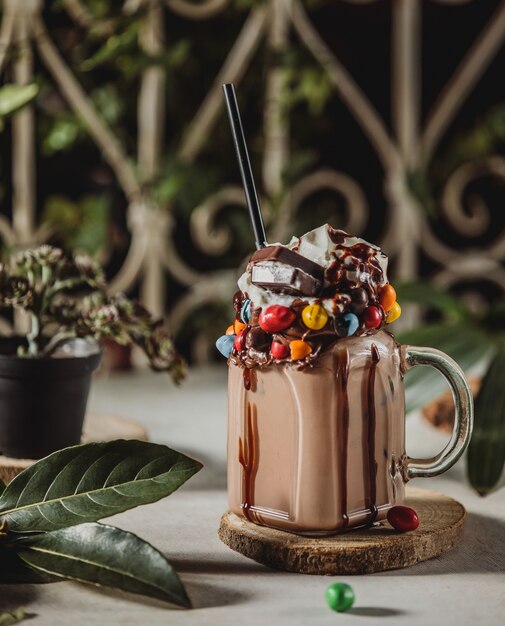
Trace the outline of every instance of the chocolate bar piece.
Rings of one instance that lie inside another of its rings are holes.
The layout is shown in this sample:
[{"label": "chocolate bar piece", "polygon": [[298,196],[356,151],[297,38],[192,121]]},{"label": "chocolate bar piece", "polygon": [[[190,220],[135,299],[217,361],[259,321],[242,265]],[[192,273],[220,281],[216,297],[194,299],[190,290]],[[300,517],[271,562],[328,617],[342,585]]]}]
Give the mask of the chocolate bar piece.
[{"label": "chocolate bar piece", "polygon": [[256,251],[250,260],[252,264],[251,279],[254,284],[267,288],[275,292],[312,296],[316,295],[322,286],[324,278],[324,268],[318,264],[289,249],[282,246],[269,246]]}]

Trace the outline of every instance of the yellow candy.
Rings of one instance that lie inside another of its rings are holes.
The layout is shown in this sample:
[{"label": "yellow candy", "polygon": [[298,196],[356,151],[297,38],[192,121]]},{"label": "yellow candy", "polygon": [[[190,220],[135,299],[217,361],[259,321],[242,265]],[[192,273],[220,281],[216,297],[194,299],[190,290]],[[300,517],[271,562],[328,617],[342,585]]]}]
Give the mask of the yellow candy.
[{"label": "yellow candy", "polygon": [[323,306],[316,304],[305,306],[302,312],[302,319],[305,325],[309,328],[313,330],[319,330],[323,328],[326,324],[328,320],[328,315],[326,311]]},{"label": "yellow candy", "polygon": [[397,301],[392,306],[387,315],[386,323],[388,324],[392,323],[398,319],[401,315],[401,308]]},{"label": "yellow candy", "polygon": [[312,350],[311,346],[306,342],[302,340],[295,340],[291,341],[289,345],[291,357],[292,360],[298,360],[303,358],[310,354]]}]

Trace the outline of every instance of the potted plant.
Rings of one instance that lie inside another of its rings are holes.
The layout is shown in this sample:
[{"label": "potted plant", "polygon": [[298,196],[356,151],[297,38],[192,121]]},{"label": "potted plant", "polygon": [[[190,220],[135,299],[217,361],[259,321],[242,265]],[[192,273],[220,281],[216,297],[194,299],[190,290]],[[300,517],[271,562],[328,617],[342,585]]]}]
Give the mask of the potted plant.
[{"label": "potted plant", "polygon": [[184,367],[162,322],[154,319],[146,309],[122,294],[108,296],[104,274],[98,263],[84,254],[67,255],[60,249],[44,245],[36,249],[27,250],[12,256],[6,264],[0,264],[0,309],[26,312],[30,319],[30,329],[27,336],[0,337],[0,454],[18,458],[40,458],[56,450],[79,443],[92,373],[100,361],[99,341],[107,337],[122,345],[136,344],[144,351],[153,370],[169,372],[176,383],[183,377]]}]

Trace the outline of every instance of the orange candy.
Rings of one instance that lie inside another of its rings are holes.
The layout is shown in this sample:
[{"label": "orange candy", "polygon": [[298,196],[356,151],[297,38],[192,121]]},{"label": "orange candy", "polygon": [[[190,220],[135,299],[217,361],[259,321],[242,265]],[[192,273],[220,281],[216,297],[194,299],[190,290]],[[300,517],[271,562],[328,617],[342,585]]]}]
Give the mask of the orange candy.
[{"label": "orange candy", "polygon": [[233,324],[226,329],[226,335],[234,335],[235,333]]},{"label": "orange candy", "polygon": [[312,349],[310,345],[306,342],[302,340],[292,340],[289,345],[291,357],[292,360],[298,360],[303,358],[307,356],[311,353]]},{"label": "orange candy", "polygon": [[385,312],[388,312],[393,306],[396,301],[396,292],[394,288],[391,284],[386,284],[382,289],[380,293],[379,300],[381,306]]},{"label": "orange candy", "polygon": [[241,330],[245,329],[247,325],[237,320],[235,320],[233,324],[234,334],[239,334]]}]

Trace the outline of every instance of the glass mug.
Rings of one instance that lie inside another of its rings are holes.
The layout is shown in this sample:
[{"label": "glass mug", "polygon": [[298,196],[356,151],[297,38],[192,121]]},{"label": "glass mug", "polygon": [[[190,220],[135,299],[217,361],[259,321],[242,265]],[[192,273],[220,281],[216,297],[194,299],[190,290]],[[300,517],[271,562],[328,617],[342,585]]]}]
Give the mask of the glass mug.
[{"label": "glass mug", "polygon": [[[473,405],[471,393],[462,370],[450,357],[433,348],[400,346],[389,333],[381,331],[373,335],[341,339],[319,357],[312,368],[300,370],[288,365],[273,365],[245,370],[230,361],[228,387],[228,493],[230,510],[252,522],[300,534],[323,535],[372,524],[385,518],[389,509],[404,502],[406,482],[412,478],[436,476],[450,468],[462,454],[469,442],[473,423]],[[443,451],[434,458],[423,460],[408,457],[405,450],[405,400],[402,380],[406,370],[415,365],[429,365],[438,369],[447,380],[453,393],[456,409],[455,425],[451,439]]]}]

